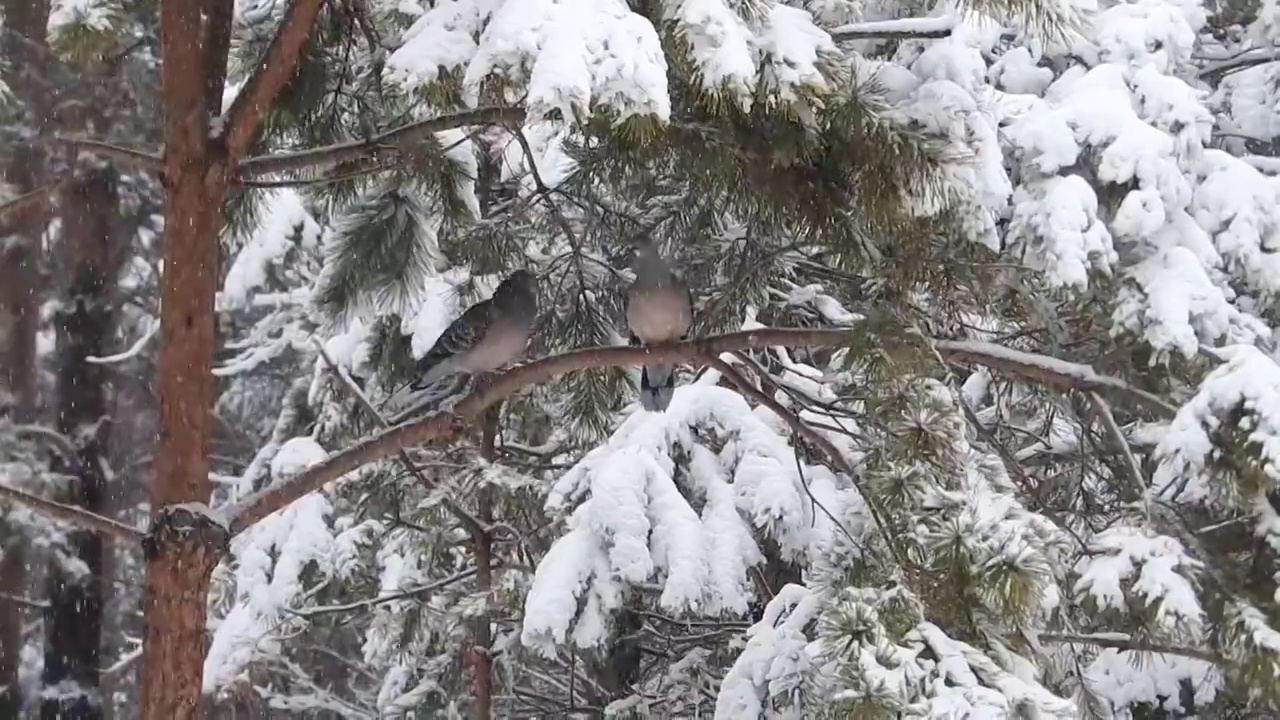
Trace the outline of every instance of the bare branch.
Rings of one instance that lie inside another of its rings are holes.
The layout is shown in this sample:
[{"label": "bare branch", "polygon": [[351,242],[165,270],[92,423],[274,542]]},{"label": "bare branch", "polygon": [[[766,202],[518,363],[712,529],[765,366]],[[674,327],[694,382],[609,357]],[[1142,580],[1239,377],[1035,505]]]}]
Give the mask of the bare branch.
[{"label": "bare branch", "polygon": [[[429,443],[446,444],[459,439],[469,423],[477,421],[488,407],[532,385],[543,383],[568,372],[601,367],[650,364],[679,364],[725,352],[781,346],[798,347],[838,347],[850,344],[855,336],[848,330],[822,329],[774,329],[766,328],[693,340],[640,347],[612,347],[580,349],[530,362],[497,376],[492,382],[461,399],[450,412],[433,414],[377,433],[314,466],[244,498],[225,510],[233,536],[272,512],[369,463],[388,457],[404,447]],[[989,343],[936,340],[931,347],[949,362],[984,365],[1062,389],[1111,390],[1145,402],[1169,417],[1177,410],[1154,395],[1140,390],[1118,378],[1101,375],[1090,366],[1013,350]]]},{"label": "bare branch", "polygon": [[52,199],[66,183],[66,179],[60,179],[42,186],[0,205],[0,223],[20,219],[28,213],[38,211],[48,205]]},{"label": "bare branch", "polygon": [[146,534],[139,529],[76,507],[49,500],[0,483],[0,497],[28,506],[53,519],[67,522],[84,529],[103,533],[119,539],[134,542],[141,542]]},{"label": "bare branch", "polygon": [[112,144],[91,139],[58,135],[55,139],[69,148],[77,152],[89,152],[121,163],[128,166],[157,173],[163,172],[163,158],[158,154]]},{"label": "bare branch", "polygon": [[316,21],[325,0],[291,0],[279,27],[254,71],[240,90],[221,122],[221,133],[226,143],[227,150],[233,161],[243,155],[252,141],[272,100],[293,74],[301,50]]},{"label": "bare branch", "polygon": [[1110,441],[1122,455],[1124,475],[1129,487],[1130,494],[1129,501],[1140,501],[1146,493],[1146,485],[1141,467],[1133,453],[1128,440],[1124,435],[1107,401],[1095,392],[1085,394],[1101,419],[1106,435]]},{"label": "bare branch", "polygon": [[240,165],[240,177],[249,179],[275,173],[322,169],[344,162],[365,159],[377,159],[388,154],[399,153],[402,147],[411,146],[424,137],[441,131],[471,126],[522,122],[526,112],[520,107],[484,107],[407,124],[380,134],[367,140],[342,143],[314,149],[276,154],[245,159]]}]

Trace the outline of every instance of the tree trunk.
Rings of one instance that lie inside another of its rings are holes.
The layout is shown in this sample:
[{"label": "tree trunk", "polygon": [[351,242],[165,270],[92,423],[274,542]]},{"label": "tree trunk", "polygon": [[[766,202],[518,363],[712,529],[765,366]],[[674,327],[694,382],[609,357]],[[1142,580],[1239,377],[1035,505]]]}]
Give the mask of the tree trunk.
[{"label": "tree trunk", "polygon": [[227,187],[225,159],[209,136],[212,109],[206,101],[209,73],[225,73],[225,67],[211,68],[206,56],[201,2],[166,2],[161,4],[162,97],[165,120],[163,269],[161,295],[161,345],[158,362],[160,436],[151,491],[152,531],[146,546],[145,627],[140,715],[143,720],[177,720],[200,717],[202,668],[206,647],[206,605],[211,573],[225,549],[227,533],[201,509],[210,498],[207,447],[212,429],[214,387],[211,365],[215,348],[214,300],[219,278],[219,236],[223,223],[223,202]]},{"label": "tree trunk", "polygon": [[[57,429],[76,443],[79,457],[54,460],[54,470],[76,477],[67,502],[100,515],[107,515],[104,464],[109,430],[105,368],[87,361],[88,356],[103,355],[114,325],[112,294],[118,268],[113,259],[122,255],[112,244],[118,200],[116,171],[109,167],[85,170],[71,184],[62,201],[62,267],[70,280],[57,324]],[[47,720],[96,720],[102,717],[102,700],[98,685],[103,614],[104,539],[96,532],[79,530],[69,536],[75,557],[87,567],[87,574],[70,571],[57,561],[51,563],[48,588],[49,608],[46,615],[46,639],[41,716]]]},{"label": "tree trunk", "polygon": [[[19,423],[32,422],[35,410],[35,355],[38,312],[39,242],[48,214],[42,211],[30,214],[2,233],[14,232],[10,237],[0,236],[0,415]],[[28,610],[18,603],[0,601],[0,718],[17,717],[22,704],[18,684],[18,671],[22,646],[21,629]],[[38,44],[44,45],[49,3],[43,0],[1,0],[0,11],[6,28]],[[0,550],[0,587],[17,595],[25,591],[27,581],[25,552],[22,543],[6,542]],[[22,192],[33,190],[39,183],[42,160],[38,153],[28,148],[21,152],[4,168],[3,180]],[[22,102],[30,105],[37,123],[43,122],[48,98],[36,97],[28,84],[15,77],[9,83]]]},{"label": "tree trunk", "polygon": [[[6,238],[0,237],[0,415],[19,423],[30,422],[34,407],[34,367],[37,307],[35,282],[38,256],[27,233]],[[18,684],[18,672],[23,644],[21,632],[27,610],[21,603],[8,599],[0,599],[0,718],[17,717],[22,704]],[[18,596],[25,591],[26,578],[24,546],[0,537],[0,589]]]}]

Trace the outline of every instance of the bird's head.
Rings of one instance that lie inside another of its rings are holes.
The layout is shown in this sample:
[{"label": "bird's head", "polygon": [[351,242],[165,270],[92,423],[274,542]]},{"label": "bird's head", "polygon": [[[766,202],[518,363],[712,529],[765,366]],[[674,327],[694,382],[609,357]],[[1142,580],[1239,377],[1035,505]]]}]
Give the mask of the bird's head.
[{"label": "bird's head", "polygon": [[501,304],[515,306],[527,303],[532,304],[536,303],[537,291],[537,276],[531,271],[524,269],[519,269],[507,276],[494,292],[494,302]]}]

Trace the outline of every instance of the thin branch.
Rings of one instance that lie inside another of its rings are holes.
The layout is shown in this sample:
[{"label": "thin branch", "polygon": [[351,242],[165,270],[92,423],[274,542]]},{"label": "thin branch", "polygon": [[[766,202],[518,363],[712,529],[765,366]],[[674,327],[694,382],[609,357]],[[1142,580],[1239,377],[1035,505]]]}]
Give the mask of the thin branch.
[{"label": "thin branch", "polygon": [[0,592],[0,603],[9,603],[36,610],[44,610],[50,607],[48,602],[34,600],[21,596],[15,595],[5,592]]},{"label": "thin branch", "polygon": [[471,568],[434,582],[401,591],[364,600],[338,605],[319,606],[300,610],[290,610],[291,614],[307,618],[327,614],[365,610],[393,601],[417,596],[438,590],[471,577],[477,573],[477,568]]},{"label": "thin branch", "polygon": [[292,0],[286,10],[276,33],[269,44],[263,57],[237,94],[231,106],[221,120],[221,134],[225,139],[227,152],[234,161],[247,151],[271,102],[293,74],[301,50],[326,0]]},{"label": "thin branch", "polygon": [[67,179],[59,179],[17,197],[5,203],[0,205],[0,222],[6,222],[12,219],[19,218],[31,212],[40,210],[48,205],[54,197],[67,182]]},{"label": "thin branch", "polygon": [[[355,397],[361,406],[375,421],[382,430],[392,427],[387,420],[376,408],[345,371],[334,362],[318,338],[313,336],[312,341],[324,362],[343,384],[347,391]],[[487,525],[447,495],[440,498],[441,505],[463,524],[472,535],[487,537],[489,530]],[[412,476],[426,487],[433,488],[438,485],[429,480],[404,449],[399,449],[398,458]]]},{"label": "thin branch", "polygon": [[1207,650],[1167,644],[1137,641],[1124,634],[1090,634],[1082,635],[1051,633],[1038,634],[1039,641],[1062,644],[1084,644],[1107,648],[1136,652],[1145,652],[1186,657],[1218,665],[1224,664],[1224,659]]},{"label": "thin branch", "polygon": [[121,674],[137,662],[142,657],[143,649],[140,644],[138,647],[131,651],[122,655],[116,662],[111,665],[100,670],[100,675],[102,679],[109,679],[114,676]]},{"label": "thin branch", "polygon": [[92,364],[113,364],[123,362],[137,356],[151,339],[157,334],[160,328],[159,320],[154,320],[148,330],[128,349],[120,353],[107,356],[86,356],[85,361]]},{"label": "thin branch", "polygon": [[140,542],[146,537],[146,533],[134,527],[87,511],[80,508],[49,500],[0,483],[0,498],[5,498],[33,509],[53,519],[64,521],[84,529],[100,532],[125,541]]},{"label": "thin branch", "polygon": [[340,163],[366,159],[374,159],[388,153],[397,153],[401,147],[410,147],[423,138],[437,132],[471,126],[516,123],[523,120],[525,112],[522,108],[497,106],[479,108],[407,124],[363,141],[354,141],[301,151],[281,153],[245,159],[239,166],[241,178],[250,179],[276,173],[321,169]]},{"label": "thin branch", "polygon": [[118,161],[128,166],[157,173],[163,172],[163,158],[158,154],[90,139],[58,135],[55,139],[74,151],[79,152],[89,152],[110,159]]},{"label": "thin branch", "polygon": [[1111,442],[1122,455],[1124,474],[1130,489],[1130,501],[1140,501],[1146,493],[1146,485],[1141,467],[1133,453],[1129,443],[1116,420],[1109,403],[1095,392],[1090,392],[1085,394],[1099,416],[1106,434]]},{"label": "thin branch", "polygon": [[[592,368],[650,364],[679,364],[727,352],[774,347],[838,347],[850,344],[856,338],[850,330],[765,328],[686,341],[637,347],[624,346],[582,349],[551,356],[513,368],[461,399],[450,412],[435,413],[379,432],[312,467],[240,500],[225,511],[232,534],[237,534],[279,508],[370,463],[381,460],[408,446],[431,443],[444,445],[460,438],[470,423],[477,421],[488,407],[532,385],[543,383],[566,373]],[[1086,391],[1110,390],[1144,402],[1169,417],[1177,410],[1154,395],[1133,387],[1122,379],[1099,374],[1090,366],[1014,350],[988,343],[937,340],[931,346],[948,362],[983,365],[1059,388]]]}]

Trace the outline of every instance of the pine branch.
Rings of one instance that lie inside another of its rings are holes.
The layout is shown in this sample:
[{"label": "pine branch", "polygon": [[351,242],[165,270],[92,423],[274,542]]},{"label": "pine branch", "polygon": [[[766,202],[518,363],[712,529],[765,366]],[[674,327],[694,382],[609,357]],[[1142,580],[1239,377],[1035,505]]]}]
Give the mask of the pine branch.
[{"label": "pine branch", "polygon": [[[369,463],[381,460],[408,446],[424,444],[448,444],[460,439],[470,423],[477,422],[487,408],[526,388],[578,370],[628,365],[685,363],[726,352],[774,347],[841,347],[855,339],[849,330],[814,329],[810,330],[765,328],[680,342],[638,347],[625,346],[581,349],[543,358],[512,369],[458,401],[451,412],[431,414],[404,425],[394,426],[365,439],[309,469],[244,498],[225,510],[233,536],[281,507]],[[1115,391],[1146,403],[1170,417],[1176,408],[1118,378],[1101,375],[1090,366],[1013,350],[989,343],[934,340],[931,347],[949,362],[984,365],[1063,389]]]},{"label": "pine branch", "polygon": [[411,146],[423,137],[442,131],[471,126],[521,122],[525,116],[524,108],[492,106],[437,117],[404,125],[363,141],[341,143],[313,149],[248,158],[239,165],[241,178],[249,179],[275,173],[323,169],[343,162],[378,159],[388,154],[398,153],[401,147]]},{"label": "pine branch", "polygon": [[226,149],[233,161],[244,154],[261,124],[264,115],[273,99],[293,74],[301,50],[326,0],[291,0],[277,31],[269,44],[262,59],[238,93],[231,106],[221,120],[220,133],[226,144]]},{"label": "pine branch", "polygon": [[140,543],[146,535],[143,531],[125,524],[76,507],[49,500],[0,483],[0,496],[33,509],[53,519],[63,521],[84,529],[99,532],[122,540]]}]

